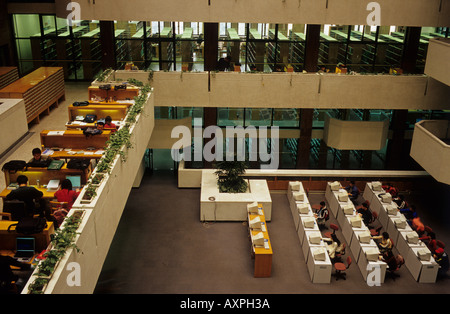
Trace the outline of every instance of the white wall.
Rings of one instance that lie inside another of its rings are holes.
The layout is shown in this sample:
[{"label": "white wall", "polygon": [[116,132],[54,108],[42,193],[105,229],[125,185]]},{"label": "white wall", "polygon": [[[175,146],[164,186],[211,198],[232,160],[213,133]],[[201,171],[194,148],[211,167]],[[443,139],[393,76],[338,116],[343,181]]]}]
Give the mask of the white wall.
[{"label": "white wall", "polygon": [[[170,0],[163,1],[153,0],[134,0],[133,5],[129,5],[129,1],[119,0],[111,1],[97,1],[94,5],[92,1],[81,1],[81,19],[90,20],[95,19],[99,20],[186,21],[215,22],[277,23],[324,24],[334,24],[357,25],[367,24],[367,17],[372,10],[367,10],[367,5],[373,1],[365,0],[258,0],[192,0],[188,1]],[[379,0],[381,16],[381,25],[418,26],[448,26],[448,18],[450,10],[450,3],[444,0],[440,8],[440,0]],[[66,7],[70,0],[58,0],[55,7],[58,17],[66,17],[68,13]]]}]

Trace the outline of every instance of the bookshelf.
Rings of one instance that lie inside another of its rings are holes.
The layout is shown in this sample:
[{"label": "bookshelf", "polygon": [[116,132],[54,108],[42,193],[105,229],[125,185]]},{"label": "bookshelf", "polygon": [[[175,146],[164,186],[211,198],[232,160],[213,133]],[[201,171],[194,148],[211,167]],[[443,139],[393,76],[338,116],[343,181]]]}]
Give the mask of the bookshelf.
[{"label": "bookshelf", "polygon": [[256,40],[261,40],[262,38],[261,34],[259,33],[257,29],[249,29],[249,39],[254,41],[250,41],[247,43],[248,55],[248,64],[256,66],[256,70],[262,72],[264,71],[265,51],[265,42],[259,42]]},{"label": "bookshelf", "polygon": [[91,80],[102,70],[101,57],[102,59],[102,52],[100,40],[98,37],[100,32],[100,28],[95,28],[81,36],[81,53],[83,61],[83,68],[84,78]]},{"label": "bookshelf", "polygon": [[296,72],[300,72],[302,71],[302,67],[304,63],[304,57],[306,46],[305,41],[306,39],[305,34],[296,32],[292,32],[291,35],[291,39],[290,52],[289,50],[290,56],[290,62]]},{"label": "bookshelf", "polygon": [[227,46],[227,55],[231,56],[231,58],[232,62],[236,63],[240,63],[240,38],[235,28],[228,28],[227,31],[227,41],[228,39]]},{"label": "bookshelf", "polygon": [[173,53],[175,48],[173,45],[173,41],[171,41],[173,35],[173,31],[171,27],[164,27],[160,34],[160,38],[164,38],[168,39],[165,41],[161,41],[160,44],[161,52],[160,59],[161,69],[159,70],[169,70],[170,68],[170,64],[172,63],[173,59]]}]

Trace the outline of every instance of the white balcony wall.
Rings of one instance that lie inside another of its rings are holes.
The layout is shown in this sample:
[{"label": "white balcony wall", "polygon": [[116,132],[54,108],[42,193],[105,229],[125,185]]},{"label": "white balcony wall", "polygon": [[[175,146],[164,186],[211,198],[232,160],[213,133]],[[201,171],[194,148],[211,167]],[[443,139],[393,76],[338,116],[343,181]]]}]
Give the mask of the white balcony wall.
[{"label": "white balcony wall", "polygon": [[428,46],[426,62],[425,66],[424,73],[445,84],[450,86],[450,38],[435,38],[430,40]]},{"label": "white balcony wall", "polygon": [[[134,0],[131,6],[129,1],[120,0],[102,1],[83,0],[78,2],[81,8],[80,19],[89,20],[123,20],[186,21],[219,22],[277,23],[326,24],[367,25],[367,16],[373,11],[366,6],[373,1],[367,0],[262,0],[192,0],[188,1],[170,0],[161,1],[155,0]],[[380,25],[418,26],[448,26],[448,16],[450,16],[450,0],[377,0],[380,5]],[[55,5],[57,16],[64,18],[68,15],[67,4],[72,0],[56,0]],[[13,3],[10,7],[14,7]]]},{"label": "white balcony wall", "polygon": [[450,122],[446,120],[424,120],[417,123],[415,126],[410,154],[413,159],[417,162],[434,178],[438,181],[446,184],[450,184],[450,145],[448,145],[450,136]]},{"label": "white balcony wall", "polygon": [[208,72],[154,72],[152,86],[154,87],[155,105],[161,106],[226,107],[255,108],[319,108],[328,109],[332,108],[349,109],[353,108],[362,109],[403,109],[446,110],[450,109],[450,87],[425,75],[408,75],[402,76],[380,75],[348,75],[328,74],[324,75],[295,73],[250,73],[228,72],[211,73],[208,85]]}]

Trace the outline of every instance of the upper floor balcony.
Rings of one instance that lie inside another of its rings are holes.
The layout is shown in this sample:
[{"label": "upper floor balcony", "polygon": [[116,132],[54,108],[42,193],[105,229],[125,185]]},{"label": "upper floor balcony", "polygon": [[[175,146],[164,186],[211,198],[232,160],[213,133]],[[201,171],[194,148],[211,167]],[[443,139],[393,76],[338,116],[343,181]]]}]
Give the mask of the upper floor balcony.
[{"label": "upper floor balcony", "polygon": [[[241,0],[192,0],[188,1],[170,0],[163,1],[151,0],[134,0],[132,6],[130,1],[116,0],[106,1],[82,0],[76,2],[80,4],[80,19],[93,20],[139,20],[221,22],[274,23],[332,24],[359,25],[367,25],[368,16],[376,10],[368,4],[373,1],[365,0]],[[450,11],[450,1],[446,0],[377,0],[379,16],[379,25],[428,26],[440,27],[448,26]],[[56,12],[58,17],[64,17],[68,16],[67,6],[72,0],[56,0]]]},{"label": "upper floor balcony", "polygon": [[432,176],[438,181],[446,184],[450,184],[450,122],[447,120],[424,120],[417,123],[414,130],[410,155]]},{"label": "upper floor balcony", "polygon": [[443,83],[450,86],[450,38],[435,38],[434,39],[430,39],[428,49],[427,58],[425,66],[425,73],[430,76]]}]

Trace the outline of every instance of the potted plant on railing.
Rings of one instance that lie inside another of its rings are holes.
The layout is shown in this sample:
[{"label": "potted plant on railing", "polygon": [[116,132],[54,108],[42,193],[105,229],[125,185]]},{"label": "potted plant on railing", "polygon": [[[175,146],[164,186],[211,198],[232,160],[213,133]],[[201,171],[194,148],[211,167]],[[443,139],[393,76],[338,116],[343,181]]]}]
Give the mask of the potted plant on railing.
[{"label": "potted plant on railing", "polygon": [[41,278],[37,277],[28,287],[28,293],[31,294],[42,294],[44,291],[49,281],[49,279],[47,278]]}]

